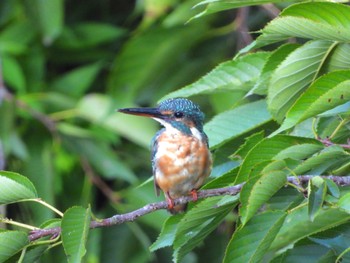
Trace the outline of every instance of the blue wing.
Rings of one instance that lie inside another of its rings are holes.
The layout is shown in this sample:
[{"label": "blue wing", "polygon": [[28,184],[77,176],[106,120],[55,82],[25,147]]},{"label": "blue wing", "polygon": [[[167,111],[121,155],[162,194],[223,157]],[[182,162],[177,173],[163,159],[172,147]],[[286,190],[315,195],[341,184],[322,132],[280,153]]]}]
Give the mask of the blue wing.
[{"label": "blue wing", "polygon": [[152,157],[151,155],[152,168],[154,179],[154,185],[157,197],[160,193],[160,189],[158,185],[157,184],[155,176],[156,174],[156,170],[157,168],[155,164],[155,157],[158,147],[158,140],[157,140],[161,133],[165,131],[165,129],[160,129],[153,138],[151,142],[151,151]]}]

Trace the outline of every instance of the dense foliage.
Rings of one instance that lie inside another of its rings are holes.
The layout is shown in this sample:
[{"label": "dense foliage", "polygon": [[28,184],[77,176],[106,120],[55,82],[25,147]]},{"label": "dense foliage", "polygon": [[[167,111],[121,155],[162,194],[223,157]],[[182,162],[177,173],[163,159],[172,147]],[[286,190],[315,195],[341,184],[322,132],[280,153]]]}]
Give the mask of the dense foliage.
[{"label": "dense foliage", "polygon": [[[338,185],[336,177],[350,176],[349,136],[350,132],[350,7],[345,4],[325,2],[307,2],[288,5],[282,1],[196,0],[130,1],[85,1],[83,5],[79,2],[58,0],[42,1],[2,0],[0,4],[0,57],[1,61],[0,100],[0,171],[0,224],[0,262],[172,262],[306,262],[321,262],[350,261],[348,250],[350,246],[350,189],[348,185]],[[165,211],[158,211],[139,218],[135,222],[90,230],[88,225],[93,220],[131,211],[149,203],[164,200],[155,196],[151,174],[149,142],[159,127],[151,120],[117,114],[114,109],[135,106],[153,106],[159,101],[171,97],[189,97],[198,103],[207,115],[205,128],[215,160],[212,175],[204,188],[212,189],[245,183],[239,195],[206,198],[190,204],[187,213],[171,216]],[[37,228],[59,227],[63,228],[61,235],[29,241],[28,232]],[[308,184],[286,184],[289,176],[313,175]]]}]

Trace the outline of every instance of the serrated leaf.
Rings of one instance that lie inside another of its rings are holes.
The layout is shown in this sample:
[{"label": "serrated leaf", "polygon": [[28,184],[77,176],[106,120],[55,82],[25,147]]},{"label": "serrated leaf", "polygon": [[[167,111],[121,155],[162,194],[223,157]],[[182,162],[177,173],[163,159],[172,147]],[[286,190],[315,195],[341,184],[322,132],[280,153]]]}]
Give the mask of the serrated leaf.
[{"label": "serrated leaf", "polygon": [[254,134],[246,138],[244,144],[241,145],[235,153],[231,155],[231,158],[233,158],[237,157],[243,159],[244,159],[251,149],[257,145],[258,143],[264,139],[264,132],[262,131],[259,132]]},{"label": "serrated leaf", "polygon": [[274,160],[283,160],[288,158],[296,160],[303,160],[320,151],[324,148],[324,146],[320,144],[316,144],[304,143],[306,144],[295,145],[287,148],[278,153],[274,158]]},{"label": "serrated leaf", "polygon": [[286,117],[279,131],[285,130],[308,118],[316,116],[316,115],[327,111],[350,100],[350,70],[340,71],[332,72],[319,78],[302,94],[288,112]]},{"label": "serrated leaf", "polygon": [[206,75],[197,81],[183,88],[173,92],[162,98],[161,100],[177,97],[187,97],[200,94],[207,94],[216,93],[220,91],[228,91],[241,90],[247,92],[252,88],[257,80],[269,54],[266,52],[261,52],[259,53],[249,54],[234,60],[222,63]]},{"label": "serrated leaf", "polygon": [[246,104],[238,107],[232,110],[227,111],[217,115],[210,121],[204,126],[204,130],[208,136],[210,145],[213,148],[215,148],[229,140],[249,131],[271,120],[271,117],[267,110],[266,106],[266,102],[263,100],[261,100]]},{"label": "serrated leaf", "polygon": [[310,221],[314,221],[315,218],[318,213],[322,208],[322,206],[324,202],[327,190],[326,185],[326,184],[322,179],[322,183],[314,183],[314,179],[316,179],[316,177],[309,181],[309,188],[310,190],[308,195],[309,199],[308,206],[308,212],[310,220]]},{"label": "serrated leaf", "polygon": [[335,48],[327,64],[327,68],[329,72],[336,70],[350,69],[350,59],[347,55],[350,51],[350,44],[348,43],[339,43]]},{"label": "serrated leaf", "polygon": [[340,225],[346,223],[350,218],[350,214],[338,208],[333,208],[321,209],[318,214],[315,218],[313,222],[309,220],[308,210],[308,206],[301,206],[290,211],[283,225],[272,244],[270,248],[271,251],[276,251],[288,245],[290,245],[305,237],[315,234]]},{"label": "serrated leaf", "polygon": [[281,46],[271,53],[261,71],[261,75],[257,82],[253,88],[249,93],[250,94],[251,93],[261,95],[266,95],[271,76],[274,71],[290,53],[300,46],[299,44],[293,44],[289,43]]},{"label": "serrated leaf", "polygon": [[184,214],[178,214],[168,218],[164,223],[161,232],[158,237],[156,241],[149,247],[150,251],[153,252],[159,249],[165,247],[170,246],[174,243],[175,236],[177,229],[178,224],[182,218],[183,218]]},{"label": "serrated leaf", "polygon": [[271,244],[283,223],[287,214],[281,211],[272,211],[263,213],[252,218],[246,225],[235,232],[227,247],[224,260],[223,261],[224,263],[235,262],[235,263],[260,262]]},{"label": "serrated leaf", "polygon": [[185,215],[180,222],[178,226],[174,243],[174,252],[173,257],[175,262],[180,262],[184,255],[185,255],[189,252],[200,243],[202,242],[204,238],[212,232],[229,212],[237,201],[239,199],[232,200],[223,204],[218,204],[223,197],[220,196],[216,197],[208,198],[197,204],[189,211]]},{"label": "serrated leaf", "polygon": [[350,193],[347,193],[341,197],[338,202],[337,205],[345,211],[348,211],[346,212],[350,213]]},{"label": "serrated leaf", "polygon": [[312,39],[319,39],[333,41],[346,42],[350,42],[350,7],[342,4],[332,3],[317,3],[312,2],[292,5],[288,8],[284,9],[278,18],[273,20],[262,30],[262,34],[257,39],[256,47],[259,47],[281,41],[291,37],[296,37]]},{"label": "serrated leaf", "polygon": [[256,177],[249,180],[247,182],[243,187],[240,194],[240,199],[241,203],[240,212],[242,224],[245,225],[250,220],[263,204],[267,202],[278,190],[284,186],[287,180],[286,173],[282,171],[273,171],[267,172],[258,178]]},{"label": "serrated leaf", "polygon": [[248,180],[252,170],[258,164],[270,161],[282,151],[288,148],[296,145],[305,144],[312,144],[321,145],[317,140],[307,138],[290,136],[282,135],[278,135],[271,138],[265,138],[254,147],[246,156],[242,163],[238,174],[236,178],[235,184],[242,183]]},{"label": "serrated leaf", "polygon": [[323,151],[316,155],[309,158],[292,170],[296,174],[303,174],[307,173],[313,175],[319,175],[323,174],[326,170],[345,159],[349,158],[348,154],[344,152],[341,148],[335,147],[328,147]]},{"label": "serrated leaf", "polygon": [[271,113],[276,119],[277,121],[282,122],[283,119],[288,111],[301,94],[312,82],[316,77],[320,70],[322,64],[333,47],[332,42],[321,40],[316,40],[314,41],[310,41],[293,51],[276,69],[272,75],[268,91],[268,107]]},{"label": "serrated leaf", "polygon": [[207,15],[226,10],[234,9],[239,7],[257,5],[261,5],[267,3],[278,3],[282,1],[280,0],[247,0],[241,1],[243,0],[205,0],[200,2],[194,7],[205,5],[207,5],[205,9],[205,10],[191,18],[192,19],[198,18]]},{"label": "serrated leaf", "polygon": [[28,241],[27,233],[20,231],[2,231],[4,232],[0,232],[0,262],[4,262],[22,250],[25,246],[29,244],[29,239]]},{"label": "serrated leaf", "polygon": [[4,171],[0,171],[0,204],[7,204],[21,201],[26,199],[37,198],[37,192],[33,184],[25,177],[17,173]]},{"label": "serrated leaf", "polygon": [[62,240],[65,253],[69,262],[81,262],[82,259],[86,252],[85,246],[90,226],[90,209],[86,209],[82,207],[72,207],[67,210],[64,214],[61,225],[62,231]]}]

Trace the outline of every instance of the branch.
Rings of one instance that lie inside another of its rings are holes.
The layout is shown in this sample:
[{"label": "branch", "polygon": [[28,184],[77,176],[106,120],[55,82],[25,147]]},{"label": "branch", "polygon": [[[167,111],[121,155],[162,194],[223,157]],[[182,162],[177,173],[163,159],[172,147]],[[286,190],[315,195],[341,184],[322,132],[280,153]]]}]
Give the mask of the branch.
[{"label": "branch", "polygon": [[338,144],[334,143],[329,139],[331,138],[327,138],[323,139],[319,138],[318,140],[322,143],[327,147],[335,145],[340,146],[342,148],[346,149],[350,149],[350,141],[348,140],[347,144]]},{"label": "branch", "polygon": [[[168,205],[166,201],[151,203],[144,206],[136,210],[123,214],[117,214],[109,218],[93,221],[89,224],[91,229],[95,228],[112,226],[121,224],[127,222],[132,222],[140,217],[158,210],[167,209]],[[244,184],[244,183],[236,185],[223,188],[211,189],[206,190],[202,190],[198,192],[198,199],[202,199],[215,196],[228,195],[234,195],[238,194],[241,190]],[[61,232],[61,227],[53,227],[55,228],[41,229],[31,231],[28,237],[29,241],[34,241],[42,237],[48,236],[55,237],[59,236]],[[335,182],[336,184],[341,186],[346,185],[350,185],[350,176],[320,176],[323,178],[327,178]],[[312,179],[312,178],[316,176],[310,175],[306,175],[302,176],[296,176],[288,177],[287,181],[292,184],[298,185],[301,183],[305,183]],[[174,205],[184,204],[189,202],[194,201],[192,196],[183,196],[185,197],[178,198],[174,200]]]}]

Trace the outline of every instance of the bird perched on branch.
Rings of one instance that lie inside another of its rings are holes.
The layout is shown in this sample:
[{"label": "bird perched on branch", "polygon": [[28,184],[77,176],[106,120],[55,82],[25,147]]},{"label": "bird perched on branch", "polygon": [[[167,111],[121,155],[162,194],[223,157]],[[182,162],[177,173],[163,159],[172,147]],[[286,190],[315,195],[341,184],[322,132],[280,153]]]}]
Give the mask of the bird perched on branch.
[{"label": "bird perched on branch", "polygon": [[155,187],[158,197],[160,188],[164,192],[168,205],[168,210],[173,214],[184,211],[187,205],[174,205],[173,199],[192,194],[194,200],[197,200],[197,190],[201,187],[211,171],[212,160],[208,145],[208,139],[203,130],[204,115],[196,104],[187,99],[180,98],[166,100],[162,102],[155,108],[129,108],[119,109],[118,111],[123,113],[148,117],[153,118],[165,127],[157,132],[152,141],[152,163]]}]

